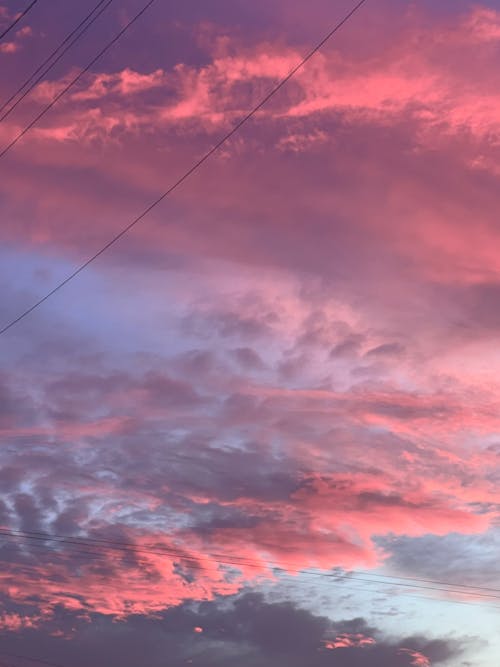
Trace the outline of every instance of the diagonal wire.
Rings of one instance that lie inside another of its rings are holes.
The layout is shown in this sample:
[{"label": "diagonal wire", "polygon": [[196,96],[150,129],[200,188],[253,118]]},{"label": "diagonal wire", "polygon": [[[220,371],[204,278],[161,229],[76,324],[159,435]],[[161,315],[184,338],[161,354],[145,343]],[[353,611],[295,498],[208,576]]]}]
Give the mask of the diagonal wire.
[{"label": "diagonal wire", "polygon": [[[9,107],[7,111],[0,116],[0,122],[6,119],[19,104],[54,67],[66,53],[85,33],[110,4],[113,0],[100,0],[89,13],[65,38],[52,52],[32,73],[24,82],[0,107],[0,113],[19,95],[21,96]],[[107,4],[98,11],[105,2]],[[69,41],[69,45],[63,48]],[[47,65],[47,69],[42,69]],[[93,16],[97,10],[97,14]],[[61,53],[58,52],[63,49]]]},{"label": "diagonal wire", "polygon": [[31,9],[39,0],[33,0],[17,17],[0,35],[0,40],[8,34],[17,24]]},{"label": "diagonal wire", "polygon": [[155,0],[149,0],[135,16],[117,33],[113,39],[109,41],[87,65],[66,85],[40,113],[35,116],[32,120],[0,153],[0,159],[19,142],[37,122],[48,113],[48,112],[91,68],[128,30],[149,8],[153,4]]},{"label": "diagonal wire", "polygon": [[[140,222],[155,208],[195,172],[215,153],[246,123],[282,88],[364,4],[368,0],[360,0],[334,27],[317,45],[313,47],[301,61],[255,106],[242,118],[227,133],[164,192],[148,206],[140,214],[96,252],[45,295],[0,329],[0,336],[6,332],[40,306],[62,288],[76,277]],[[23,133],[0,154],[0,158],[16,142],[21,138]]]}]

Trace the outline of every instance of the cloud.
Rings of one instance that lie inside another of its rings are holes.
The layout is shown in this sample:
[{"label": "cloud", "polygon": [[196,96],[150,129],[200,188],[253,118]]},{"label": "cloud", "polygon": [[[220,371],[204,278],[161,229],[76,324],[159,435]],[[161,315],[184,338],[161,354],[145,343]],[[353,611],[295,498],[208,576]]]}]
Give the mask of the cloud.
[{"label": "cloud", "polygon": [[[109,74],[103,73],[95,75],[90,83],[85,90],[78,91],[71,96],[75,100],[87,100],[100,99],[107,95],[119,95],[126,96],[136,94],[159,87],[165,84],[165,73],[160,68],[148,74],[142,74],[126,67],[125,69],[114,74]],[[47,94],[42,85],[38,89],[38,95],[43,97]]]},{"label": "cloud", "polygon": [[[489,134],[498,130],[497,105],[487,70],[483,70],[472,88],[459,84],[477,65],[477,45],[484,46],[495,40],[498,11],[477,7],[456,18],[447,26],[429,24],[430,19],[421,18],[411,23],[408,17],[399,18],[400,37],[390,44],[381,43],[378,57],[357,58],[341,48],[318,53],[260,115],[265,118],[312,119],[319,114],[342,115],[347,122],[355,124],[387,124],[404,118],[417,124],[420,143],[432,142],[443,130],[457,135],[469,131],[479,139],[487,139]],[[107,116],[115,117],[118,126],[125,130],[153,123],[160,132],[165,125],[188,123],[198,130],[212,132],[243,114],[300,61],[302,54],[299,49],[265,42],[253,43],[250,48],[242,41],[218,38],[211,44],[211,62],[197,67],[180,61],[169,70],[158,68],[149,72],[139,72],[127,67],[120,71],[94,74],[70,98],[78,104],[99,102],[100,106],[111,105],[101,117],[73,107],[70,114],[80,113],[88,118],[89,126],[80,136],[99,134],[95,126],[105,127]],[[328,142],[328,132],[313,126],[280,137],[279,144],[292,150],[307,150],[317,141]],[[451,68],[448,53],[458,50],[472,55],[465,69]],[[46,82],[38,87],[38,99],[50,99],[61,82]],[[149,91],[156,94],[140,101],[131,109],[131,97]],[[116,106],[116,96],[125,98],[128,114]],[[54,127],[43,136],[58,139],[58,129]]]},{"label": "cloud", "polygon": [[3,53],[16,53],[21,47],[21,45],[15,42],[3,42],[0,46],[0,51]]},{"label": "cloud", "polygon": [[[494,526],[486,533],[480,535],[465,537],[455,533],[441,536],[422,536],[416,539],[410,539],[406,537],[393,537],[386,542],[385,538],[380,538],[380,544],[391,553],[388,563],[395,572],[435,580],[437,571],[442,581],[459,582],[469,586],[490,587],[492,581],[497,581],[500,575],[496,557],[499,539],[498,527]],[[468,596],[465,590],[463,596]]]},{"label": "cloud", "polygon": [[366,352],[366,356],[382,357],[389,356],[398,355],[402,353],[405,349],[398,343],[385,343],[369,350]]},{"label": "cloud", "polygon": [[[33,595],[35,586],[44,602],[112,614],[148,613],[190,599],[205,600],[275,576],[273,562],[289,572],[315,567],[319,569],[373,567],[392,562],[392,536],[411,540],[460,532],[472,540],[490,527],[498,512],[498,483],[490,473],[498,458],[493,448],[471,451],[464,429],[490,439],[496,428],[496,406],[483,391],[471,392],[467,384],[435,382],[421,363],[414,372],[411,344],[407,342],[404,355],[392,355],[394,336],[367,328],[353,310],[323,300],[323,295],[275,281],[269,292],[253,276],[249,293],[241,276],[235,273],[228,296],[216,289],[208,299],[195,287],[196,300],[191,302],[185,288],[192,275],[182,269],[182,300],[188,307],[178,308],[175,295],[166,294],[169,320],[150,320],[143,285],[125,295],[125,317],[106,326],[83,351],[66,328],[62,343],[32,354],[29,371],[15,361],[4,379],[9,418],[4,424],[0,482],[5,499],[2,514],[6,527],[129,541],[143,549],[149,544],[175,550],[175,556],[161,559],[152,554],[125,559],[115,552],[80,554],[78,576],[71,575],[75,547],[64,546],[44,552],[44,565],[38,562],[40,547],[13,543],[3,551],[6,574],[21,577],[19,567],[35,567],[23,572],[24,589],[14,592],[18,600]],[[366,352],[388,345],[390,353],[379,354],[386,362],[360,381],[350,374]],[[134,347],[108,351],[107,330],[128,331]],[[296,374],[283,374],[283,361],[296,358],[303,354]],[[239,556],[230,571],[212,555]],[[100,325],[107,321],[95,302],[88,314]],[[332,348],[354,342],[348,354],[331,356]],[[140,334],[134,334],[135,312],[141,311]],[[165,330],[173,347],[165,351]],[[120,312],[120,300],[115,300],[115,316]],[[40,591],[39,577],[48,582]],[[261,365],[254,365],[257,348]]]},{"label": "cloud", "polygon": [[472,11],[470,16],[465,24],[470,30],[472,38],[481,43],[493,41],[498,41],[500,38],[500,13],[493,9],[482,6],[476,6]]},{"label": "cloud", "polygon": [[[84,545],[15,539],[1,541],[5,623],[22,635],[51,625],[45,636],[65,630],[54,646],[64,647],[76,626],[83,660],[101,627],[105,664],[121,663],[112,650],[127,645],[126,660],[140,662],[145,652],[133,649],[133,634],[156,637],[152,622],[190,609],[181,641],[202,651],[194,656],[167,645],[173,663],[208,656],[214,665],[236,660],[254,664],[394,664],[457,663],[448,645],[409,636],[416,621],[431,625],[435,619],[420,600],[417,615],[382,623],[406,624],[405,641],[388,640],[368,622],[331,623],[253,601],[271,627],[258,627],[249,604],[226,598],[246,589],[304,583],[303,569],[368,568],[431,578],[437,573],[479,584],[484,575],[465,566],[480,562],[493,571],[499,506],[498,461],[498,186],[495,13],[446,2],[438,7],[403,8],[387,2],[363,21],[354,22],[210,161],[115,248],[4,339],[9,347],[0,381],[0,524],[12,528],[133,543],[141,553]],[[299,22],[294,8],[272,0],[257,17],[245,3],[220,1],[209,8],[178,7],[186,24],[151,16],[148,52],[126,43],[57,105],[11,154],[2,181],[2,317],[6,322],[93,253],[182,174],[302,56],[305,38],[332,9],[318,0]],[[69,60],[67,76],[47,82],[22,111],[28,119],[76,71]],[[220,618],[242,617],[226,644],[210,621],[214,608]],[[3,141],[22,126],[22,114],[0,128]],[[190,13],[209,13],[216,24],[200,26]],[[293,628],[289,649],[282,645],[281,626]],[[321,592],[315,591],[310,604],[320,604]],[[235,27],[251,14],[245,31]]]},{"label": "cloud", "polygon": [[[26,38],[32,37],[33,31],[30,26],[25,26],[15,32],[14,37],[11,41],[3,42],[0,45],[0,53],[11,54],[16,53],[22,49],[23,45],[22,41]],[[6,8],[4,8],[5,12],[4,14],[0,14],[0,17],[7,17],[8,15]]]},{"label": "cloud", "polygon": [[[2,649],[6,653],[27,654],[27,641],[31,651],[62,664],[70,662],[77,667],[89,658],[97,667],[117,661],[125,667],[134,665],[147,646],[149,663],[154,667],[163,663],[167,654],[170,665],[197,664],[203,667],[234,664],[236,655],[241,666],[285,665],[295,667],[306,664],[316,667],[332,664],[332,660],[340,667],[364,666],[377,667],[410,667],[431,664],[438,666],[463,655],[464,643],[454,639],[432,639],[421,637],[386,638],[380,630],[367,624],[363,619],[333,620],[298,608],[291,602],[274,603],[266,601],[261,595],[246,593],[240,596],[195,605],[187,603],[175,609],[161,611],[152,618],[133,616],[117,623],[95,614],[91,622],[70,612],[55,610],[54,617],[46,619],[45,633],[34,628],[21,628],[4,636]],[[332,648],[325,646],[329,642],[339,645]],[[64,634],[53,632],[56,628]]]},{"label": "cloud", "polygon": [[[375,566],[391,555],[378,547],[377,538],[389,533],[414,537],[455,532],[473,534],[486,530],[496,509],[485,504],[499,499],[494,480],[487,481],[473,460],[466,464],[456,455],[443,462],[444,452],[423,452],[409,441],[386,438],[385,450],[370,456],[366,448],[374,415],[379,415],[397,431],[397,423],[436,422],[436,415],[453,416],[456,408],[442,397],[423,397],[415,394],[302,389],[243,381],[213,355],[196,350],[180,354],[173,362],[143,367],[142,373],[72,371],[45,380],[45,394],[37,390],[37,420],[7,429],[3,436],[7,445],[25,441],[22,449],[7,447],[2,455],[3,471],[0,481],[6,500],[4,525],[26,530],[109,538],[110,530],[117,541],[130,541],[143,551],[137,561],[111,551],[92,550],[80,563],[78,578],[70,575],[74,545],[46,551],[44,563],[37,563],[38,545],[12,543],[3,550],[5,570],[13,575],[24,565],[34,566],[33,575],[25,574],[23,592],[16,591],[17,600],[30,597],[40,576],[47,582],[38,594],[47,602],[114,614],[145,613],[188,599],[209,599],[221,592],[234,593],[246,583],[273,576],[273,562],[290,571],[312,568]],[[161,558],[144,550],[149,543],[175,551],[176,556]],[[331,458],[332,418],[345,427],[335,435],[337,457]],[[230,573],[214,554],[238,555]],[[151,578],[157,586],[146,594],[143,589]],[[79,593],[83,585],[86,592],[84,600]]]},{"label": "cloud", "polygon": [[259,355],[252,348],[246,347],[239,347],[231,351],[235,359],[244,369],[256,368],[263,368],[264,365]]},{"label": "cloud", "polygon": [[411,649],[401,648],[403,649],[398,649],[400,653],[408,655],[411,659],[411,665],[418,667],[430,667],[431,663],[427,657],[419,652]]},{"label": "cloud", "polygon": [[376,643],[376,640],[372,637],[366,636],[361,633],[351,634],[353,633],[342,633],[334,638],[333,640],[326,640],[324,646],[328,649],[333,650],[341,648],[364,647],[370,646]]}]

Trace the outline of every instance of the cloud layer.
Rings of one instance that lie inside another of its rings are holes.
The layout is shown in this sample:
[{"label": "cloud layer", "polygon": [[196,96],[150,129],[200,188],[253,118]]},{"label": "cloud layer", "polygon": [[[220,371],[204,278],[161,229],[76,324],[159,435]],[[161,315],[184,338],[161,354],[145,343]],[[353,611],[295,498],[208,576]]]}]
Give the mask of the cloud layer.
[{"label": "cloud layer", "polygon": [[[474,666],[490,667],[495,648],[484,599],[471,589],[459,594],[421,593],[474,611],[469,640],[451,638],[453,628],[465,623],[457,610],[439,618],[444,631],[435,640],[431,601],[419,599],[413,617],[396,593],[404,581],[381,595],[375,618],[373,592],[347,589],[345,573],[360,569],[492,588],[499,513],[499,383],[498,142],[499,124],[496,73],[500,40],[500,8],[496,4],[426,3],[408,6],[389,1],[366,7],[208,162],[114,248],[2,339],[6,354],[0,377],[0,527],[25,533],[0,537],[1,585],[0,627],[15,653],[43,655],[50,661],[78,665],[80,648],[107,665],[118,641],[122,664],[136,664],[132,636],[150,637],[152,665],[170,655],[172,664],[272,664],[429,666],[466,664],[475,645]],[[313,0],[306,17],[279,0],[256,10],[245,3],[221,1],[154,9],[33,128],[2,161],[0,319],[7,322],[49,290],[128,223],[199,158],[299,61],[326,22],[334,22],[348,5]],[[4,145],[49,102],[139,5],[133,0],[110,13],[0,127]],[[39,22],[27,23],[3,47],[2,95],[7,99],[18,80],[76,21],[65,3],[59,2]],[[321,581],[344,582],[332,591],[338,607],[326,611]],[[346,602],[360,604],[359,619],[342,621]],[[282,596],[279,602],[261,596],[264,590]],[[393,622],[395,600],[405,612]],[[7,4],[0,12],[2,21],[14,12]]]}]

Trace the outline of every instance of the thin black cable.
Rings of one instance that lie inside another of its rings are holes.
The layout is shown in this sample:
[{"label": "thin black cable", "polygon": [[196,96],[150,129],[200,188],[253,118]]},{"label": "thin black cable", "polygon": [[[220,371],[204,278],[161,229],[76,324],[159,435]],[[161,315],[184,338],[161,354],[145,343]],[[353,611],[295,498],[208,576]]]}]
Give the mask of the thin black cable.
[{"label": "thin black cable", "polygon": [[[86,546],[109,548],[114,547],[141,553],[196,559],[179,548],[148,545],[141,546],[131,542],[118,541],[101,538],[84,537],[45,533],[37,531],[21,531],[0,527],[0,536],[13,537],[23,537],[62,543],[71,543]],[[459,587],[465,589],[464,592],[485,591],[500,593],[500,589],[491,587],[470,585],[461,583],[422,578],[379,574],[364,570],[352,570],[346,572],[345,576],[355,575],[378,577],[389,580],[398,579],[414,582],[428,583],[448,587]],[[282,560],[278,561],[262,559],[258,561],[232,554],[216,553],[210,552],[206,557],[216,559],[224,559],[231,558],[231,564],[260,567],[264,565],[287,571],[292,564]],[[335,577],[340,576],[334,573],[320,573],[304,570],[289,570],[298,573]]]},{"label": "thin black cable", "polygon": [[[365,570],[355,569],[357,570],[346,570],[347,574],[359,575],[379,578],[391,580],[396,579],[426,583],[435,584],[442,586],[459,587],[471,591],[481,591],[481,590],[500,593],[500,588],[494,588],[477,585],[460,583],[420,577],[413,577],[401,575],[388,575]],[[203,461],[198,457],[191,456],[183,454],[177,454],[170,456],[163,456],[161,461],[168,461],[174,463],[183,463],[187,461],[191,464],[199,465],[204,469],[206,469],[207,460]],[[125,546],[136,547],[133,543],[119,543],[108,540],[96,538],[85,538],[76,536],[70,538],[86,541],[101,543],[127,545]],[[61,539],[68,539],[69,536],[57,535],[32,531],[23,531],[35,535]],[[259,561],[271,567],[275,565],[283,569],[292,564],[282,560],[278,563],[275,561]],[[226,475],[231,473],[226,469],[219,467],[215,468],[212,466],[209,472],[215,472]],[[165,553],[164,547],[154,547],[155,551],[151,553]],[[294,552],[294,549],[288,549],[280,544],[280,550]],[[91,474],[84,475],[80,474],[83,479],[94,478]],[[244,558],[233,555],[230,557],[239,559],[240,563]],[[219,554],[215,553],[210,556],[224,556],[224,554]],[[307,571],[300,570],[300,572],[307,574]],[[0,526],[0,531],[4,529]]]},{"label": "thin black cable", "polygon": [[147,10],[156,0],[149,0],[137,14],[117,33],[113,39],[109,41],[89,63],[64,87],[42,111],[0,152],[0,159],[43,117],[80,79],[127,31]]},{"label": "thin black cable", "polygon": [[[360,0],[348,14],[339,22],[335,26],[272,90],[228,132],[190,168],[162,194],[155,200],[140,214],[88,259],[45,295],[0,330],[0,335],[3,334],[45,302],[63,287],[78,275],[126,234],[197,170],[216,152],[248,121],[278,92],[347,21],[364,5],[367,0]],[[29,127],[13,142],[17,142]],[[0,154],[0,159],[7,150],[10,146]],[[39,117],[49,110],[47,109]]]},{"label": "thin black cable", "polygon": [[8,34],[17,24],[32,8],[39,0],[33,0],[21,13],[0,35],[0,40]]},{"label": "thin black cable", "polygon": [[[132,543],[123,543],[104,540],[98,540],[75,538],[68,536],[51,536],[47,534],[27,533],[20,531],[8,531],[1,529],[0,537],[7,537],[35,541],[38,546],[45,546],[39,543],[48,542],[68,546],[71,550],[76,546],[83,546],[99,550],[90,553],[98,555],[104,555],[108,553],[123,554],[163,556],[188,562],[194,567],[193,563],[199,566],[204,557],[195,556],[184,550],[175,548],[145,547],[136,546]],[[274,569],[281,569],[271,562],[246,560],[234,555],[206,554],[205,559],[214,561],[224,565],[233,565],[239,567],[248,567],[261,569],[265,566],[274,567]],[[289,570],[295,573],[303,572],[301,570]],[[311,573],[315,576],[322,573]]]},{"label": "thin black cable", "polygon": [[[114,564],[135,566],[136,565],[151,566],[151,560],[133,551],[125,552],[110,550],[93,551],[90,549],[77,549],[75,546],[64,544],[64,550],[58,548],[56,544],[48,545],[34,542],[29,544],[29,555],[36,556],[30,552],[34,549],[42,550],[47,557],[51,555],[59,557],[51,561],[54,565],[63,564],[68,560],[82,560],[86,564],[93,564],[93,562],[102,562],[109,566],[110,562]],[[9,563],[17,568],[16,569],[28,567],[38,567],[32,563],[20,561],[15,563],[6,559],[0,562]],[[193,569],[209,570],[200,564],[198,565],[192,565]]]},{"label": "thin black cable", "polygon": [[[41,533],[0,529],[0,536],[31,540],[38,542],[51,542],[55,544],[68,545],[71,549],[75,546],[83,546],[100,550],[83,552],[94,555],[105,555],[110,552],[114,554],[124,554],[166,556],[191,563],[191,567],[205,569],[201,563],[202,558],[190,555],[182,550],[171,548],[152,548],[138,547],[132,543],[116,542],[109,540],[86,538],[75,538],[68,536],[58,536]],[[500,599],[500,594],[478,592],[478,587],[472,587],[468,590],[457,590],[442,586],[456,586],[450,582],[441,586],[425,586],[413,583],[403,583],[399,581],[376,581],[348,573],[345,575],[288,568],[277,562],[251,559],[247,559],[232,555],[210,553],[205,557],[223,565],[233,565],[237,567],[252,567],[261,569],[265,565],[284,572],[314,576],[342,581],[359,581],[365,583],[439,592],[460,595],[470,595],[477,598]],[[481,587],[481,590],[489,590],[498,593],[498,589]]]},{"label": "thin black cable", "polygon": [[[325,577],[352,589],[360,590],[371,593],[373,589],[360,588],[359,586],[348,586],[353,581],[358,582],[358,581],[377,585],[385,584],[394,587],[402,586],[396,582],[384,582],[369,580],[353,576],[335,575],[328,573],[301,571],[303,570],[281,570],[286,574],[292,573],[309,574],[314,576]],[[496,609],[500,609],[500,605],[487,605],[480,600],[473,601],[449,599],[435,598],[427,596],[416,595],[407,592],[399,594],[407,597],[411,597],[423,600],[435,600],[441,602],[457,604],[478,605]],[[410,588],[459,595],[464,595],[466,591],[460,591],[441,588],[433,588],[425,586],[410,586]],[[183,553],[182,560],[195,561],[189,565],[193,570],[199,570],[203,572],[212,570],[201,564],[198,558],[187,556]],[[109,558],[109,553],[105,550],[111,547],[105,547],[104,551],[96,552],[76,552],[80,558],[85,554],[93,556],[91,560]],[[38,567],[24,563],[20,565],[13,564],[18,569],[36,569]],[[242,563],[238,563],[228,560],[212,559],[223,565],[234,564],[242,566]],[[499,599],[499,596],[493,595],[489,596],[476,593],[470,592],[470,596]],[[262,567],[262,563],[246,563],[246,567]],[[147,565],[149,561],[142,559],[137,559],[137,564],[142,564]],[[115,549],[110,550],[114,555],[118,555]],[[43,548],[42,544],[31,545]],[[72,552],[70,555],[76,557],[76,554]],[[379,590],[383,595],[385,591]],[[114,558],[110,560],[117,562]],[[129,550],[128,553],[135,553]],[[46,541],[50,541],[46,537]],[[14,537],[21,537],[17,535]],[[280,568],[273,568],[276,570]]]},{"label": "thin black cable", "polygon": [[[404,591],[398,591],[398,597],[410,598],[423,601],[437,602],[447,604],[458,604],[483,608],[490,609],[500,610],[500,605],[491,603],[490,605],[480,600],[476,601],[459,600],[454,598],[434,597],[424,594],[421,595]],[[341,584],[343,589],[347,589],[349,592],[354,591],[368,593],[371,595],[387,595],[387,590],[368,588],[361,586],[353,585],[349,579],[336,579],[333,583]],[[39,567],[33,565],[23,564],[23,566],[16,566],[16,572],[20,572],[22,568],[39,572]],[[199,565],[193,565],[191,569],[209,573],[213,572],[210,568]],[[74,597],[70,594],[58,594],[52,591],[49,595],[64,599],[68,597]],[[302,580],[297,580],[302,586],[306,583]],[[293,583],[297,583],[295,576]]]},{"label": "thin black cable", "polygon": [[[97,19],[110,4],[114,0],[100,0],[89,13],[65,38],[52,52],[33,72],[24,82],[0,107],[0,113],[19,95],[21,95],[0,118],[0,122],[6,119],[10,114],[20,103],[53,68],[73,45],[80,39]],[[33,80],[43,69],[58,53],[73,36],[74,38],[69,44],[49,66],[38,77],[33,83]],[[92,18],[92,15],[106,2],[108,3]],[[22,91],[27,88],[24,93]]]},{"label": "thin black cable", "polygon": [[[424,594],[420,595],[407,592],[398,591],[398,597],[410,598],[422,601],[427,601],[448,604],[458,604],[483,608],[490,609],[500,610],[500,605],[490,604],[479,601],[470,601],[437,597],[433,597]],[[338,579],[334,582],[341,584],[343,589],[352,591],[368,593],[372,595],[386,595],[386,591],[381,589],[373,590],[373,588],[367,588],[360,586],[352,585],[349,579]],[[24,571],[25,575],[30,576],[26,570],[34,570],[39,573],[40,569],[37,565],[23,563],[22,565],[17,564],[13,564],[17,573]],[[50,593],[51,597],[66,599],[73,596],[70,594],[58,594],[57,592],[51,591]],[[211,569],[200,565],[196,566],[191,567],[204,572],[212,572]],[[299,580],[299,583],[304,584],[303,580]],[[298,582],[294,576],[294,583]]]},{"label": "thin black cable", "polygon": [[[407,592],[398,592],[398,596],[406,597],[421,600],[432,601],[450,604],[458,604],[500,610],[500,605],[490,604],[480,601],[472,601],[452,599],[447,599],[440,597],[432,597],[428,595],[418,595]],[[363,581],[353,578],[345,578],[335,577],[334,582],[342,585],[343,589],[347,588],[350,591],[361,591],[366,593],[386,595],[386,591],[379,589],[375,591],[371,588],[367,588],[360,586],[352,585],[352,582]],[[18,572],[30,570],[40,571],[37,565],[25,563],[21,564],[13,563],[9,563],[15,567],[15,571]],[[211,573],[212,569],[195,562],[190,567],[194,570]],[[108,564],[109,560],[104,560],[105,553],[92,554],[91,560],[95,561],[100,559],[103,563]],[[149,561],[138,559],[136,564],[149,565]],[[67,598],[67,595],[58,594],[51,591],[51,595],[62,598]],[[78,552],[75,556],[72,551],[70,556],[82,558],[82,552]],[[454,593],[451,591],[439,589],[443,593]],[[315,574],[318,576],[328,576],[310,572],[309,574]],[[299,580],[300,584],[304,584],[304,580]],[[372,582],[371,583],[380,584],[384,582]],[[112,562],[119,562],[115,558]],[[293,575],[284,571],[284,574]],[[42,545],[35,545],[41,548]]]},{"label": "thin black cable", "polygon": [[[472,601],[431,597],[427,595],[416,595],[405,591],[403,592],[398,592],[398,595],[415,599],[441,602],[455,604],[464,604],[468,606],[480,606],[486,608],[500,610],[500,605],[490,604],[479,601]],[[365,580],[353,577],[342,577],[330,575],[323,573],[304,572],[296,570],[288,572],[284,571],[282,572],[290,576],[295,573],[308,574],[332,578],[337,583],[341,584],[343,588],[375,594],[373,589],[357,586],[353,586],[351,582],[365,581]],[[88,552],[87,556],[91,556],[93,561],[101,559],[101,561],[107,564],[109,555],[104,552],[100,552],[96,553]],[[15,568],[17,572],[28,569],[39,571],[39,567],[35,565],[26,563],[21,564],[11,563]],[[211,568],[204,566],[198,562],[190,564],[191,569],[203,572],[212,572]],[[452,591],[445,589],[434,589],[440,592],[451,594],[464,594],[464,591]],[[77,552],[75,553],[71,551],[69,556],[82,558],[86,552]],[[137,559],[136,565],[147,565],[151,562],[143,559]],[[391,582],[379,582],[371,581],[370,584],[384,584],[391,585]],[[385,595],[385,591],[379,588],[375,593]],[[230,564],[229,560],[222,562],[215,561],[225,565]],[[110,559],[112,562],[117,563],[118,559]],[[43,548],[43,545],[37,544],[36,547]],[[392,582],[393,585],[397,586],[396,582]],[[421,588],[427,590],[425,586]],[[64,595],[58,597],[68,597]],[[260,567],[255,564],[254,567]]]},{"label": "thin black cable", "polygon": [[422,590],[427,590],[436,591],[453,594],[466,595],[466,594],[475,597],[494,599],[500,599],[500,595],[474,592],[468,591],[443,588],[436,586],[424,586],[420,584],[414,584],[392,581],[377,581],[356,576],[348,576],[344,579],[349,580],[361,581],[361,582],[379,585],[381,584],[389,586],[397,586]]},{"label": "thin black cable", "polygon": [[453,586],[471,590],[479,590],[492,591],[500,593],[500,589],[495,588],[469,584],[458,583],[418,577],[413,577],[398,575],[387,575],[379,573],[371,572],[364,570],[352,570],[356,575],[360,574],[366,576],[375,577],[385,579],[392,579],[412,581],[416,581],[425,583],[429,583],[446,586]]},{"label": "thin black cable", "polygon": [[[163,555],[185,559],[199,561],[199,558],[191,556],[183,550],[172,547],[144,546],[139,546],[131,542],[121,542],[99,538],[86,538],[62,535],[57,535],[32,531],[19,531],[0,528],[0,536],[38,540],[70,545],[87,546],[96,548],[117,550],[132,553],[140,554]],[[373,576],[378,576],[388,579],[404,579],[414,582],[432,583],[444,586],[454,586],[464,588],[464,592],[474,593],[474,591],[482,590],[500,593],[500,589],[462,584],[454,582],[447,582],[425,579],[384,575],[363,571],[349,571],[344,575],[338,575],[334,573],[321,573],[304,570],[296,570],[288,568],[291,564],[281,561],[271,561],[263,559],[258,561],[230,554],[209,553],[206,557],[216,560],[222,560],[227,564],[255,567],[261,567],[265,565],[275,569],[287,570],[296,573],[310,574],[314,576],[345,577],[354,575]],[[371,583],[380,583],[376,580]]]},{"label": "thin black cable", "polygon": [[[62,545],[73,553],[89,554],[98,556],[111,554],[119,556],[133,555],[134,557],[149,556],[164,556],[173,559],[186,560],[196,562],[200,562],[201,558],[192,555],[179,549],[173,549],[169,551],[154,550],[140,547],[132,544],[124,546],[118,545],[112,546],[96,544],[82,540],[75,540],[71,538],[59,539],[61,538],[38,537],[30,535],[14,534],[9,534],[5,532],[0,532],[0,537],[8,537],[23,540],[34,541],[34,544],[30,544],[30,547],[43,548],[51,548],[57,554],[56,545]],[[227,564],[248,565],[237,561],[227,561]],[[249,566],[258,567],[255,563],[248,563]],[[212,555],[210,554],[205,557],[209,560]],[[81,546],[88,549],[76,549]],[[143,558],[141,562],[150,562]],[[50,542],[50,545],[46,545],[45,542]]]}]

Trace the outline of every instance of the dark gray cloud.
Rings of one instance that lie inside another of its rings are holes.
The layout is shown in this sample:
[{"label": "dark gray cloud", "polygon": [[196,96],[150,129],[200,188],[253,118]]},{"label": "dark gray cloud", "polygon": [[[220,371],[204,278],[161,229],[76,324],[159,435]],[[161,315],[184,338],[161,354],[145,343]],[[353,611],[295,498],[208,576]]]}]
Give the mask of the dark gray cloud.
[{"label": "dark gray cloud", "polygon": [[[464,647],[461,642],[445,638],[405,637],[390,640],[361,618],[335,621],[323,616],[315,615],[288,602],[268,603],[261,594],[247,593],[239,596],[195,604],[189,603],[161,612],[150,618],[134,615],[118,622],[97,613],[85,618],[57,608],[52,619],[47,620],[42,629],[24,629],[16,633],[5,633],[0,652],[29,655],[70,667],[85,667],[89,664],[99,667],[140,667],[146,663],[151,667],[197,665],[201,667],[230,667],[236,663],[242,667],[327,667],[414,667],[416,654],[425,656],[433,666],[444,665],[458,659]],[[346,647],[327,648],[343,640]]]}]

